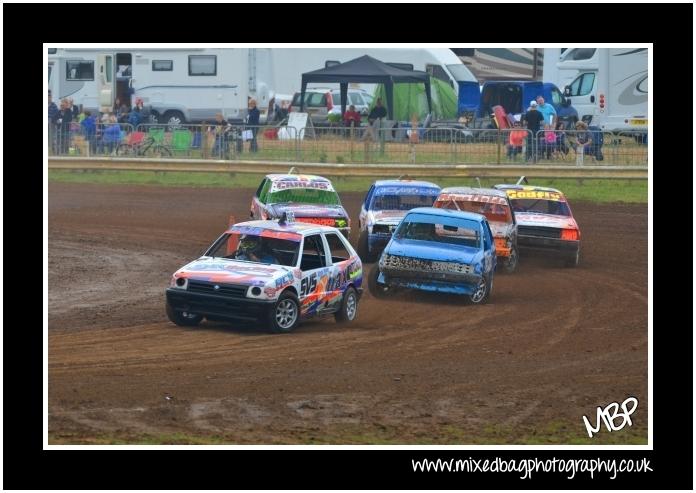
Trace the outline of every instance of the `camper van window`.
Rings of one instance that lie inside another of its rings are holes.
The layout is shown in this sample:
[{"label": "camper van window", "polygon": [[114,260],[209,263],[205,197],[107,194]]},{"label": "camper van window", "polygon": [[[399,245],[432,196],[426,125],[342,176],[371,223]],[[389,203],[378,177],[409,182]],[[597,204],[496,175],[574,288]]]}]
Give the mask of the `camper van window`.
[{"label": "camper van window", "polygon": [[66,61],[66,80],[94,80],[94,61]]},{"label": "camper van window", "polygon": [[172,71],[173,69],[173,61],[171,60],[152,60],[152,70],[155,71]]},{"label": "camper van window", "polygon": [[570,97],[588,95],[592,90],[594,84],[595,74],[593,73],[584,73],[575,79],[570,85]]},{"label": "camper van window", "polygon": [[217,74],[217,55],[189,55],[189,76],[213,76]]},{"label": "camper van window", "polygon": [[592,58],[596,52],[596,48],[576,48],[567,54],[564,58],[564,60],[586,60]]},{"label": "camper van window", "polygon": [[56,54],[57,52],[57,48],[48,48],[48,54]]}]

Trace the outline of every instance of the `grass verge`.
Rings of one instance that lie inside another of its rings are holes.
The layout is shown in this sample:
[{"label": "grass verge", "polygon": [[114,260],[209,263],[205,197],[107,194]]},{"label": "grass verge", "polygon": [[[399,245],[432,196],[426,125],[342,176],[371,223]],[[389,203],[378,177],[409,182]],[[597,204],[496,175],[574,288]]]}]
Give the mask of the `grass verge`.
[{"label": "grass verge", "polygon": [[[262,173],[256,174],[234,173],[227,174],[207,173],[129,171],[48,170],[48,181],[78,183],[146,185],[197,187],[256,188],[263,177]],[[580,200],[601,203],[615,202],[636,203],[648,203],[648,183],[644,180],[606,180],[558,179],[541,179],[529,180],[532,184],[557,188],[564,192],[570,201]],[[375,179],[371,177],[333,177],[332,180],[338,192],[366,192]],[[476,186],[476,180],[469,178],[433,177],[422,178],[434,182],[443,187],[460,185],[469,185]],[[517,176],[509,179],[491,178],[481,180],[482,186],[491,186],[497,183],[515,183]]]}]

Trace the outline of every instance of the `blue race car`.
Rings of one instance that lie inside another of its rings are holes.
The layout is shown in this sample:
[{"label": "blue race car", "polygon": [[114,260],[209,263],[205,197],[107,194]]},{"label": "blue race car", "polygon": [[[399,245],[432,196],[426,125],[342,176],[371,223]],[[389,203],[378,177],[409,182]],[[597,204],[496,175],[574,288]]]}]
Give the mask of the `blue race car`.
[{"label": "blue race car", "polygon": [[369,291],[377,298],[387,297],[396,288],[406,288],[467,295],[472,303],[481,304],[487,301],[491,293],[496,262],[495,242],[489,225],[484,216],[474,213],[429,207],[412,209],[400,223],[381,256],[378,265],[372,268],[368,280]]},{"label": "blue race car", "polygon": [[419,207],[431,207],[440,192],[440,187],[434,183],[400,178],[393,180],[378,180],[370,188],[362,205],[359,220],[360,233],[357,248],[358,254],[363,261],[372,262],[377,258],[391,238],[392,233],[409,210]]}]

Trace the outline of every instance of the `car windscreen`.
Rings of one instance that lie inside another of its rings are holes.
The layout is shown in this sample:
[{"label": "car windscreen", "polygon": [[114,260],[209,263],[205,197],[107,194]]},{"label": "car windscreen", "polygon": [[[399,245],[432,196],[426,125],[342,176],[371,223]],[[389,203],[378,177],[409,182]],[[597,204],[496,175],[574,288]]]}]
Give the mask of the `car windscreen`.
[{"label": "car windscreen", "polygon": [[507,204],[474,201],[451,199],[436,202],[436,207],[441,208],[471,212],[484,215],[490,222],[495,222],[512,223],[512,212]]},{"label": "car windscreen", "polygon": [[324,190],[312,188],[289,188],[270,193],[268,196],[268,203],[304,203],[315,204],[340,205],[340,200],[338,194],[332,190]]},{"label": "car windscreen", "polygon": [[514,212],[538,213],[565,216],[570,216],[571,214],[568,206],[566,202],[556,200],[538,199],[511,199]]},{"label": "car windscreen", "polygon": [[241,261],[280,265],[293,267],[297,264],[301,235],[294,233],[288,233],[280,231],[260,230],[256,228],[248,228],[243,230],[224,233],[205,254],[206,256]]},{"label": "car windscreen", "polygon": [[459,218],[452,218],[426,215],[422,214],[410,214],[402,221],[394,234],[394,238],[412,240],[433,242],[465,246],[477,248],[481,245],[481,233],[480,224],[476,221]]},{"label": "car windscreen", "polygon": [[426,188],[420,189],[400,189],[396,188],[384,189],[377,188],[373,197],[370,209],[375,211],[388,210],[408,210],[419,207],[431,207],[437,197],[439,190]]}]

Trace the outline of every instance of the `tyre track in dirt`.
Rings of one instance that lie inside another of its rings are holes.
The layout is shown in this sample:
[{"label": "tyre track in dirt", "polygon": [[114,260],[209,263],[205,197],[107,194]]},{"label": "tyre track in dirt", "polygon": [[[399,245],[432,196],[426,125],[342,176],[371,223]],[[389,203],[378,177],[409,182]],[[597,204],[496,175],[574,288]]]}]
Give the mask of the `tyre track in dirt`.
[{"label": "tyre track in dirt", "polygon": [[[455,427],[471,437],[487,426],[534,428],[559,418],[573,421],[582,435],[580,415],[630,394],[647,403],[647,210],[646,206],[571,204],[584,233],[580,267],[567,270],[540,257],[523,256],[516,275],[497,275],[490,304],[470,307],[457,297],[408,292],[384,302],[366,293],[361,301],[358,320],[350,326],[337,326],[332,318],[307,322],[291,335],[268,335],[255,327],[204,322],[199,329],[175,327],[164,316],[164,289],[173,270],[196,256],[223,231],[231,214],[244,219],[253,190],[198,189],[137,186],[104,186],[49,183],[49,430],[58,436],[89,437],[101,433],[222,433],[237,443],[304,443],[309,438],[354,429],[383,434],[387,429],[410,444],[423,440],[448,440],[442,427]],[[341,194],[351,217],[356,218],[362,194]],[[637,419],[646,418],[647,405],[638,407]]]}]

